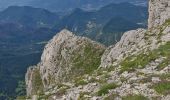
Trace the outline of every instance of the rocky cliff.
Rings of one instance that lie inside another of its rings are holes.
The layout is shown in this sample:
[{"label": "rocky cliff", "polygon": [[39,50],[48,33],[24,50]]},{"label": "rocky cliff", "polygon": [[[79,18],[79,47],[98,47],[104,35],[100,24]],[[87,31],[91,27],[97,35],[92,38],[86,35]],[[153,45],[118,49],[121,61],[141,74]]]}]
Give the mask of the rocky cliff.
[{"label": "rocky cliff", "polygon": [[169,14],[170,10],[170,1],[168,0],[149,0],[149,15],[148,26],[149,28],[156,27],[163,24],[166,20],[170,18],[170,12]]},{"label": "rocky cliff", "polygon": [[[170,58],[170,17],[168,14],[170,9],[168,0],[149,0],[149,7],[150,5],[149,12],[150,16],[148,21],[149,25],[148,30],[143,29],[139,29],[126,32],[118,43],[109,47],[104,51],[105,47],[101,45],[86,38],[78,37],[65,30],[61,32],[56,36],[52,39],[46,47],[42,56],[42,61],[35,67],[29,68],[26,77],[27,88],[27,92],[28,96],[38,95],[34,97],[40,99],[45,98],[51,100],[114,100],[112,99],[119,100],[169,100],[170,98]],[[90,46],[90,50],[85,47]],[[81,43],[77,43],[77,41],[81,41]],[[43,90],[39,87],[42,86]],[[38,74],[34,74],[38,71]],[[38,92],[42,91],[42,93]]]},{"label": "rocky cliff", "polygon": [[[44,51],[41,58],[41,62],[38,65],[28,69],[27,75],[26,75],[27,93],[29,95],[37,94],[39,92],[43,92],[43,90],[48,89],[51,87],[64,82],[69,82],[74,80],[74,78],[80,75],[89,74],[98,68],[100,64],[101,55],[102,55],[106,47],[102,45],[89,39],[84,37],[79,37],[72,34],[74,33],[67,31],[69,30],[63,30],[55,36],[54,37],[45,47]],[[36,87],[37,84],[39,88]],[[38,82],[33,82],[36,81]]]}]

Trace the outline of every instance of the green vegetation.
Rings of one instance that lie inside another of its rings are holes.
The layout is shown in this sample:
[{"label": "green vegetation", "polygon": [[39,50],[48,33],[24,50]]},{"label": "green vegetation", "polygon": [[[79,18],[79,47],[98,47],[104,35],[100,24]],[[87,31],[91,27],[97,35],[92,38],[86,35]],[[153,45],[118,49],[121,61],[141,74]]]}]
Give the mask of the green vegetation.
[{"label": "green vegetation", "polygon": [[158,69],[162,69],[169,65],[170,63],[170,56],[164,60],[160,65],[159,63]]},{"label": "green vegetation", "polygon": [[[49,98],[52,94],[44,95],[46,94],[42,94],[38,95],[38,100],[48,100]],[[30,100],[29,98],[28,100]]]},{"label": "green vegetation", "polygon": [[21,98],[25,98],[26,92],[26,85],[24,81],[19,81],[18,84],[18,86],[15,91],[17,94],[17,99]]},{"label": "green vegetation", "polygon": [[89,74],[98,68],[100,64],[101,57],[104,51],[104,49],[102,49],[102,48],[98,46],[97,48],[97,46],[90,43],[86,43],[88,44],[85,44],[85,47],[81,49],[84,49],[84,53],[82,54],[83,53],[76,54],[78,55],[74,58],[73,62],[75,67],[73,68],[76,72],[77,73],[81,74],[79,75],[85,74]]},{"label": "green vegetation", "polygon": [[97,93],[98,96],[101,96],[106,94],[109,93],[109,90],[114,89],[117,87],[118,87],[118,85],[114,83],[110,83],[108,84],[104,84]]},{"label": "green vegetation", "polygon": [[167,59],[163,59],[165,60],[157,67],[160,69],[161,69],[169,65],[170,64],[169,59],[170,61],[170,42],[169,42],[164,45],[160,46],[158,50],[160,52],[160,56],[161,55]]},{"label": "green vegetation", "polygon": [[160,40],[160,39],[163,34],[163,32],[166,28],[166,27],[170,25],[170,19],[167,19],[163,25],[159,26],[159,29],[160,31],[158,35],[158,39]]},{"label": "green vegetation", "polygon": [[126,96],[121,99],[123,100],[149,100],[149,99],[141,95],[128,95],[130,96]]},{"label": "green vegetation", "polygon": [[170,80],[170,73],[166,74],[163,74],[159,76],[161,79],[162,80]]},{"label": "green vegetation", "polygon": [[104,98],[104,100],[114,100],[114,98],[118,95],[116,94],[113,94],[109,95],[109,96]]},{"label": "green vegetation", "polygon": [[51,96],[56,95],[56,96],[60,96],[64,95],[67,91],[67,89],[71,88],[70,87],[66,85],[62,84],[58,84],[58,88],[59,90],[55,93],[51,93],[47,95],[43,94],[43,93],[38,95],[38,100],[49,100]]},{"label": "green vegetation", "polygon": [[150,62],[155,60],[160,57],[166,57],[166,59],[157,67],[163,68],[161,67],[166,67],[169,63],[170,65],[170,62],[168,62],[170,58],[170,42],[165,43],[167,44],[161,45],[158,49],[151,51],[150,51],[146,54],[142,53],[138,55],[135,56],[135,55],[128,57],[123,61],[119,64],[122,66],[121,71],[121,72],[128,71],[133,71],[137,68],[143,68]]},{"label": "green vegetation", "polygon": [[168,81],[164,81],[153,85],[153,87],[155,90],[156,91],[161,94],[165,94],[165,95],[170,93],[170,82]]},{"label": "green vegetation", "polygon": [[89,95],[91,93],[87,92],[81,92],[78,98],[78,100],[87,100],[87,98],[83,96],[85,95]]},{"label": "green vegetation", "polygon": [[70,87],[64,84],[57,84],[58,88],[63,88],[63,87],[67,88],[71,88]]},{"label": "green vegetation", "polygon": [[97,79],[93,77],[87,82],[92,83],[97,83],[95,82],[102,83],[100,84],[106,83],[106,79],[104,78],[100,79],[102,78],[98,79]]},{"label": "green vegetation", "polygon": [[170,25],[170,19],[167,19],[165,22],[165,24]]},{"label": "green vegetation", "polygon": [[137,68],[142,68],[146,66],[144,65],[146,65],[150,62],[156,59],[157,57],[157,55],[155,55],[155,52],[151,52],[148,54],[144,54],[142,53],[136,56],[127,57],[124,61],[120,63],[121,67],[122,65],[121,72],[128,71],[134,71],[136,67]]},{"label": "green vegetation", "polygon": [[62,95],[66,93],[66,90],[69,88],[65,87],[62,87],[62,89],[61,87],[57,93],[58,94]]},{"label": "green vegetation", "polygon": [[34,87],[34,89],[33,93],[36,94],[41,94],[43,91],[43,85],[41,77],[38,69],[35,69],[33,73],[33,77],[31,78],[33,78],[32,83]]},{"label": "green vegetation", "polygon": [[75,84],[75,86],[84,85],[88,84],[88,82],[82,79],[81,80],[77,80]]},{"label": "green vegetation", "polygon": [[26,98],[26,96],[17,96],[16,100],[25,100]]}]

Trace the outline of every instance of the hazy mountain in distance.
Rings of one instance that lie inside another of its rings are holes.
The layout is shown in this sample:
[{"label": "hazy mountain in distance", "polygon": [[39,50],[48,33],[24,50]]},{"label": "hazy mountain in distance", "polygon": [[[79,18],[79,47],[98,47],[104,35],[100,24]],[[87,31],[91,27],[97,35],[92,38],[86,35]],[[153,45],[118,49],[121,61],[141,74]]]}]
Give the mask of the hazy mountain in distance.
[{"label": "hazy mountain in distance", "polygon": [[37,7],[45,8],[53,11],[68,11],[72,10],[76,8],[81,8],[85,10],[89,10],[96,9],[111,3],[117,3],[126,2],[130,2],[134,4],[141,5],[139,4],[144,5],[146,5],[146,1],[148,0],[47,0],[49,1],[45,0],[35,0],[31,2],[30,1],[30,5]]},{"label": "hazy mountain in distance", "polygon": [[47,10],[38,8],[34,8],[29,6],[21,6],[23,7],[17,6],[11,6],[4,10],[5,11],[0,12],[0,23],[18,23],[24,26],[35,27],[49,27],[55,24],[58,19],[59,21],[59,17],[56,13],[52,13]]},{"label": "hazy mountain in distance", "polygon": [[[117,39],[120,39],[121,35],[120,33],[130,30],[138,28],[146,27],[147,25],[146,20],[147,22],[147,7],[138,6],[130,4],[131,3],[122,3],[116,4],[112,3],[112,4],[107,5],[96,11],[88,12],[90,11],[85,11],[81,9],[78,8],[73,11],[70,15],[65,16],[60,20],[58,22],[54,28],[55,29],[61,30],[64,28],[66,28],[72,31],[78,35],[85,36],[97,41],[100,42],[104,43],[105,45],[109,45],[114,43],[116,41],[112,38],[116,38],[114,34],[118,34],[119,35]],[[106,39],[108,38],[112,37],[111,38],[113,39]],[[128,24],[130,21],[131,25]],[[118,21],[122,20],[121,21],[121,22]]]},{"label": "hazy mountain in distance", "polygon": [[115,3],[128,2],[138,5],[146,6],[147,4],[147,0],[0,0],[1,4],[0,2],[0,9],[3,9],[9,7],[7,6],[16,5],[24,5],[28,6],[27,5],[36,7],[43,8],[47,9],[51,11],[64,12],[72,10],[75,8],[83,8],[85,10],[90,10],[99,8],[106,5],[110,3]]}]

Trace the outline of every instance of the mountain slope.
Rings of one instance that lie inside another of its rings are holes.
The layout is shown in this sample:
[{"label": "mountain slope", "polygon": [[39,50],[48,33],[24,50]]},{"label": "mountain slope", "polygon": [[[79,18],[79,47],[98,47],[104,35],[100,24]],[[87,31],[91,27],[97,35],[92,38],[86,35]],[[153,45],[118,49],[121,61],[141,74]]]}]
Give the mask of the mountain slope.
[{"label": "mountain slope", "polygon": [[[170,65],[169,61],[170,55],[169,51],[170,49],[170,18],[167,14],[170,8],[170,7],[166,5],[170,5],[170,2],[167,0],[162,1],[158,0],[153,0],[149,1],[150,7],[149,13],[150,15],[148,23],[153,27],[149,27],[148,30],[140,29],[129,31],[124,34],[119,42],[107,48],[103,54],[101,58],[101,63],[97,70],[93,69],[92,73],[76,76],[68,82],[63,82],[59,84],[56,84],[52,87],[46,84],[41,85],[45,87],[50,87],[42,90],[42,95],[33,92],[27,91],[29,97],[31,93],[35,94],[33,98],[41,99],[45,98],[55,100],[57,99],[62,100],[68,100],[72,99],[79,100],[87,99],[92,100],[110,100],[115,99],[126,100],[153,100],[151,99],[170,100],[169,86],[170,87],[169,75],[170,71]],[[42,70],[47,67],[43,66],[45,67],[40,67],[31,68],[28,70],[26,75],[27,89],[36,89],[35,85],[32,86],[28,84],[38,83],[31,79],[43,79],[45,76],[46,70]],[[59,67],[55,66],[55,62],[59,58],[54,54],[52,54],[53,50],[47,49],[51,55],[43,55],[42,57],[47,59],[41,60],[46,62],[46,64],[53,63],[54,65],[50,66],[52,70]],[[158,13],[159,15],[159,10],[163,10],[164,17],[154,18]],[[37,68],[43,73],[36,75],[39,77],[35,77],[35,73]],[[83,59],[83,63],[91,63],[88,61]],[[67,67],[73,68],[68,63]],[[45,82],[47,81],[41,80],[37,82]],[[62,52],[66,55],[71,53]],[[52,62],[51,58],[56,58]],[[83,66],[85,64],[81,64],[83,68],[87,68]],[[50,48],[55,48],[55,46],[51,46]],[[72,69],[71,71],[76,71],[76,69]],[[79,63],[80,59],[75,62]],[[66,73],[68,71],[62,70]],[[59,77],[63,79],[66,77]],[[50,77],[55,77],[55,75]]]},{"label": "mountain slope", "polygon": [[115,17],[113,18],[107,23],[103,26],[102,33],[104,33],[99,36],[101,38],[98,38],[100,42],[105,44],[108,45],[115,43],[119,41],[124,31],[125,32],[129,30],[133,30],[138,28],[142,26],[140,25],[139,25],[130,21],[124,19],[124,18],[119,17]]}]

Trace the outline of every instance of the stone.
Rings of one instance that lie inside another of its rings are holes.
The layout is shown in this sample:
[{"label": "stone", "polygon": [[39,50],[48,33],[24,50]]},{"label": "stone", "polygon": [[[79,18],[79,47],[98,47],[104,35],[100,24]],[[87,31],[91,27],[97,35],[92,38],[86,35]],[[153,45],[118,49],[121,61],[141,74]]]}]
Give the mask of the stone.
[{"label": "stone", "polygon": [[152,81],[153,83],[157,83],[161,81],[159,77],[152,77]]},{"label": "stone", "polygon": [[166,20],[170,18],[170,12],[169,14],[170,10],[170,1],[168,0],[149,0],[149,12],[148,27],[149,29],[154,28],[163,24],[163,22],[164,24]]}]

